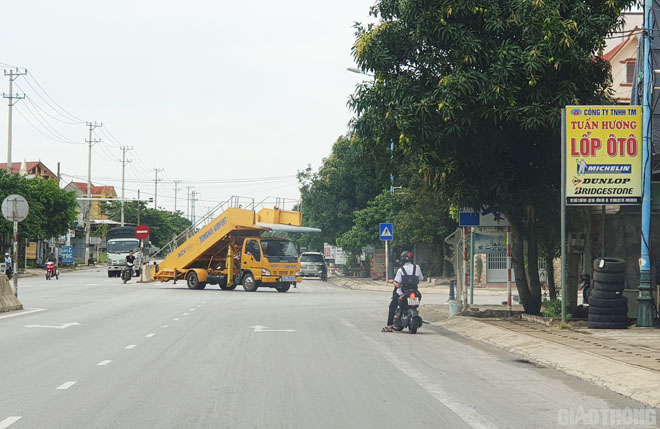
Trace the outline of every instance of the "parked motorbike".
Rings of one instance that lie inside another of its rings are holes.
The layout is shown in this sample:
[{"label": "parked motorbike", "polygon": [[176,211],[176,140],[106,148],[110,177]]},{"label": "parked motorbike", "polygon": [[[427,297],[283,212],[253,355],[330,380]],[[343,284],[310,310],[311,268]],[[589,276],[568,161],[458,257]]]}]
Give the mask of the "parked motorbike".
[{"label": "parked motorbike", "polygon": [[121,280],[122,278],[124,284],[132,278],[134,268],[134,264],[130,262],[126,262],[125,265],[122,270],[121,275]]},{"label": "parked motorbike", "polygon": [[418,308],[420,304],[421,294],[416,288],[412,290],[405,290],[403,295],[399,301],[399,304],[396,310],[393,325],[394,330],[400,331],[408,327],[410,334],[415,334],[422,325],[423,321],[418,312]]},{"label": "parked motorbike", "polygon": [[55,262],[49,261],[46,264],[46,271],[45,276],[47,281],[54,277],[59,280],[59,271],[56,266]]}]

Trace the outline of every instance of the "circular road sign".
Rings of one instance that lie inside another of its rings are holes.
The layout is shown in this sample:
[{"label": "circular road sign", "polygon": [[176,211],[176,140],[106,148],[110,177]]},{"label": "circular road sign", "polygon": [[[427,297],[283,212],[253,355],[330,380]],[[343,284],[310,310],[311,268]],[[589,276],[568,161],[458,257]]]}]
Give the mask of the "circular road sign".
[{"label": "circular road sign", "polygon": [[145,239],[149,236],[150,232],[150,230],[148,226],[144,225],[140,225],[136,227],[135,234],[137,238],[141,239]]},{"label": "circular road sign", "polygon": [[[25,198],[17,194],[13,194],[8,196],[3,200],[1,208],[3,216],[9,221],[13,221],[15,220],[19,222],[23,221],[27,216],[29,211],[29,207],[28,203]],[[14,207],[16,208],[16,212],[14,214]],[[14,220],[14,216],[16,217]]]}]

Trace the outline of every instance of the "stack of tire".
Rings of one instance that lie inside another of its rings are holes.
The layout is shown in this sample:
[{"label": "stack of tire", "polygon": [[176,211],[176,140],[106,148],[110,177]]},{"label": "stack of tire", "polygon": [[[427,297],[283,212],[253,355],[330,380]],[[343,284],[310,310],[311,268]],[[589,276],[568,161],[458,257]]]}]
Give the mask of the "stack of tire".
[{"label": "stack of tire", "polygon": [[628,326],[627,311],[628,313],[627,298],[622,294],[625,287],[625,262],[623,259],[606,257],[594,259],[594,290],[588,299],[589,308],[588,313],[588,328],[599,329],[626,329]]}]

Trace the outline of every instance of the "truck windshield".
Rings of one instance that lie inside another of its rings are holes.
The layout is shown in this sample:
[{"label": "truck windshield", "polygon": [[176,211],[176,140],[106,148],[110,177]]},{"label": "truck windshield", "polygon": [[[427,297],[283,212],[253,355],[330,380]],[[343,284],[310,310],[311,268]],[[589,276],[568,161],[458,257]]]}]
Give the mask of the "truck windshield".
[{"label": "truck windshield", "polygon": [[107,244],[107,253],[127,253],[132,250],[136,253],[139,249],[139,240],[110,240]]},{"label": "truck windshield", "polygon": [[297,258],[297,253],[293,243],[287,240],[263,240],[261,243],[264,255],[267,257],[280,256],[286,256],[293,257]]}]

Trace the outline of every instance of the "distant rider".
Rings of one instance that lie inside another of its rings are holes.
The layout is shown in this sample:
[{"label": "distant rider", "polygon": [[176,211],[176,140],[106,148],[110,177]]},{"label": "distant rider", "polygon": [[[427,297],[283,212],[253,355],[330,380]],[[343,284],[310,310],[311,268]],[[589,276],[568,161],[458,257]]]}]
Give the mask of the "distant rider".
[{"label": "distant rider", "polygon": [[413,263],[413,253],[410,251],[403,251],[399,260],[404,264],[397,272],[393,282],[395,287],[394,288],[389,308],[387,326],[381,330],[384,332],[393,332],[393,322],[396,309],[404,295],[404,291],[401,289],[407,289],[406,286],[413,283],[415,286],[424,279],[420,266]]},{"label": "distant rider", "polygon": [[[131,250],[125,260],[127,264],[129,263],[133,265],[134,268],[134,264],[135,260],[134,252]],[[132,269],[134,269],[133,267]]]},{"label": "distant rider", "polygon": [[12,260],[8,252],[6,253],[5,254],[5,267],[6,265],[5,272],[6,276],[10,279],[12,278],[13,272],[13,265]]}]

